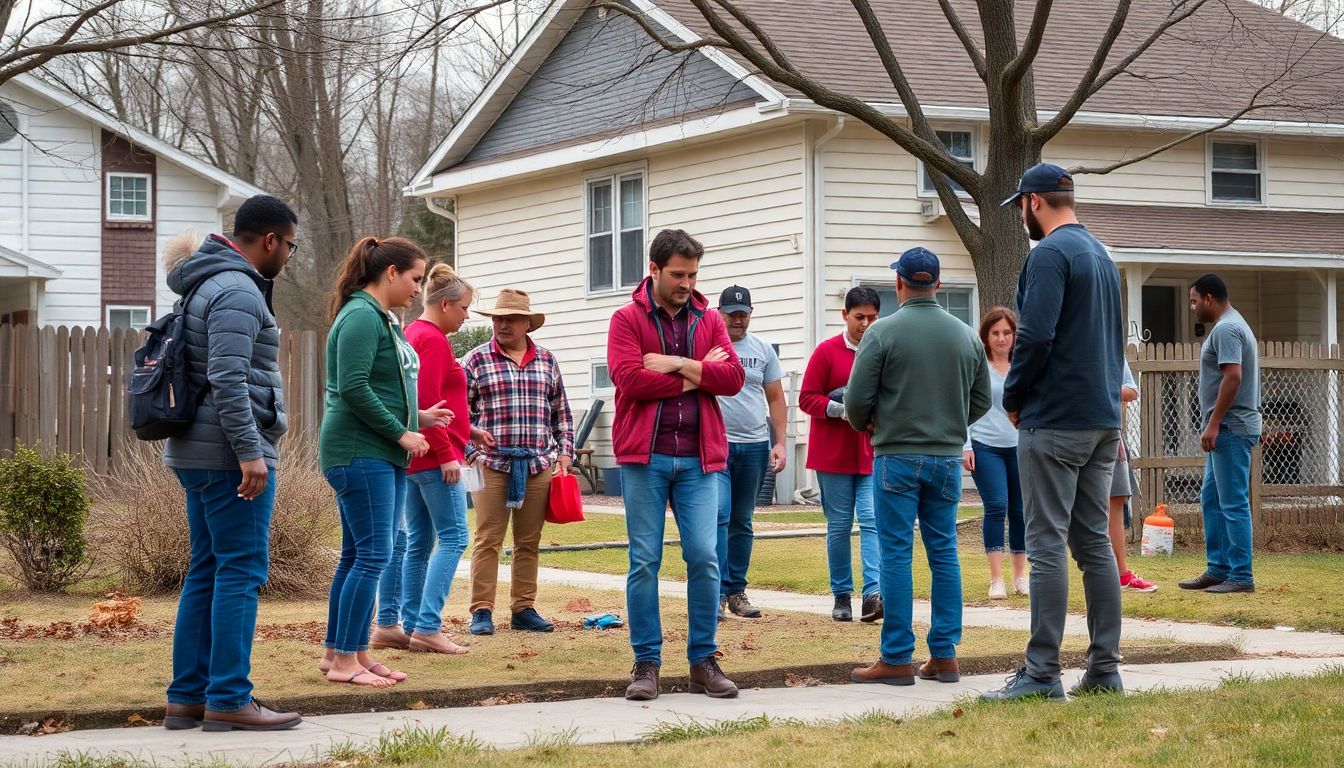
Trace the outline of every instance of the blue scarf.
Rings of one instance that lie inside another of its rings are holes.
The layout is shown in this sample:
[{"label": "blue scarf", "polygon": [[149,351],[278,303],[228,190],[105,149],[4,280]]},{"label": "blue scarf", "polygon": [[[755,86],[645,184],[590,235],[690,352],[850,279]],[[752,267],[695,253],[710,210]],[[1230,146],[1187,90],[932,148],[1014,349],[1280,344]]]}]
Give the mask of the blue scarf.
[{"label": "blue scarf", "polygon": [[530,460],[538,455],[536,451],[529,449],[517,447],[496,449],[495,454],[511,460],[511,464],[506,505],[507,509],[518,509],[522,507],[526,491],[526,483],[530,473]]}]

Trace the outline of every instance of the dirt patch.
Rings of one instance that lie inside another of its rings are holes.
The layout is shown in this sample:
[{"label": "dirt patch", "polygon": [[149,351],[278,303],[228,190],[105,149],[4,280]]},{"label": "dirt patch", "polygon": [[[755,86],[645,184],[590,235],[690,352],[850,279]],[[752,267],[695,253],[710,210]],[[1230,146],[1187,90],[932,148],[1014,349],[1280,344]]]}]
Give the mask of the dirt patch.
[{"label": "dirt patch", "polygon": [[[361,690],[340,694],[327,694],[267,701],[272,706],[300,712],[307,716],[331,714],[492,705],[526,702],[560,701],[620,695],[629,679],[623,675],[613,678],[512,684],[438,690],[414,689]],[[26,724],[52,722],[78,729],[122,727],[162,721],[163,707],[143,707],[130,709],[0,712],[0,733],[15,733]],[[872,659],[857,659],[848,663],[797,666],[735,673],[728,670],[739,687],[761,689],[847,683],[852,669]],[[1147,664],[1225,660],[1247,658],[1230,645],[1159,645],[1124,647],[1125,664]],[[1000,673],[1006,674],[1021,666],[1021,653],[960,658],[961,672],[966,675]],[[662,677],[664,691],[684,690],[689,680],[684,674]],[[1084,662],[1084,651],[1064,652],[1060,660],[1065,667],[1079,668]]]}]

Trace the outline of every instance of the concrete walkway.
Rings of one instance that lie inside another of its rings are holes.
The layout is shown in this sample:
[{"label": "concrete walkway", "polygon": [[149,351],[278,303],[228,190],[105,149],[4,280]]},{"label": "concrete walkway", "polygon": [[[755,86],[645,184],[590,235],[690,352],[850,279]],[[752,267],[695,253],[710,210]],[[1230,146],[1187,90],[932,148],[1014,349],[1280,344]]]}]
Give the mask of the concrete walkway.
[{"label": "concrete walkway", "polygon": [[[618,698],[390,713],[352,714],[312,717],[293,730],[267,734],[183,732],[152,728],[81,731],[42,737],[0,736],[0,761],[16,766],[45,766],[63,754],[121,756],[165,767],[219,761],[243,767],[314,761],[338,744],[366,748],[376,744],[380,735],[405,728],[447,729],[452,734],[474,738],[486,746],[507,749],[546,742],[588,744],[638,741],[663,724],[708,723],[764,715],[819,724],[879,711],[906,718],[950,705],[959,698],[1002,686],[1002,674],[965,677],[958,684],[920,682],[915,686],[839,685],[743,691],[737,700],[714,700],[700,695],[668,694],[645,704]],[[1160,689],[1208,689],[1232,675],[1261,678],[1286,675],[1309,675],[1342,663],[1344,659],[1279,659],[1121,666],[1126,686],[1132,692]],[[1065,671],[1065,687],[1076,681],[1079,671]]]}]

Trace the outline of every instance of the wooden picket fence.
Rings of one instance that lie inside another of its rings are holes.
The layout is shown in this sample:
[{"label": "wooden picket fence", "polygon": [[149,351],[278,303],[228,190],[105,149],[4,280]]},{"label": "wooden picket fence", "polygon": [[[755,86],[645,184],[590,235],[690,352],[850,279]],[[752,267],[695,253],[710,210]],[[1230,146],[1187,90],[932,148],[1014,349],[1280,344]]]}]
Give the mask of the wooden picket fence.
[{"label": "wooden picket fence", "polygon": [[[19,443],[74,454],[86,467],[101,474],[114,469],[134,439],[127,419],[126,384],[142,334],[134,331],[104,329],[0,325],[0,456]],[[315,442],[322,415],[325,375],[323,337],[314,331],[282,333],[280,354],[290,438]]]}]

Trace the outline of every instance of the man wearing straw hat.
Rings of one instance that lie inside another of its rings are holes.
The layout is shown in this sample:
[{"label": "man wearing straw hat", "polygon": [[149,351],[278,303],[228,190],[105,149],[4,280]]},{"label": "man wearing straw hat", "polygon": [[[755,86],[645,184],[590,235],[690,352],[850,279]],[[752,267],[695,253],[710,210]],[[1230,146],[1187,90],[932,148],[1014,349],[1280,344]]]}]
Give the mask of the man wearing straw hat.
[{"label": "man wearing straw hat", "polygon": [[549,486],[553,472],[569,473],[574,451],[573,424],[556,356],[534,343],[529,334],[544,325],[544,314],[532,312],[528,293],[507,287],[501,290],[493,309],[476,310],[493,321],[493,339],[468,353],[462,363],[468,378],[468,401],[472,424],[484,431],[483,445],[475,452],[483,463],[484,487],[472,495],[477,517],[471,569],[471,633],[478,635],[493,634],[498,562],[506,530],[512,521],[514,549],[511,570],[512,630],[550,632],[555,628],[534,609],[537,590],[538,550],[549,499]]}]

